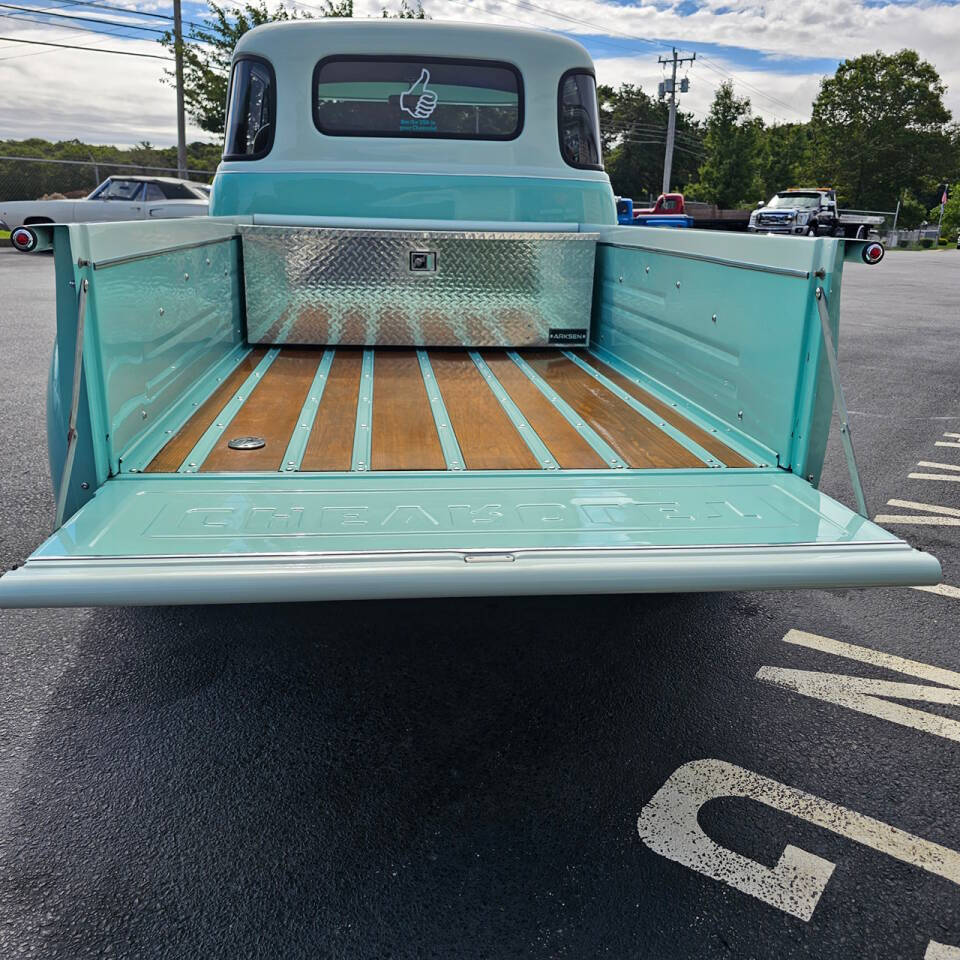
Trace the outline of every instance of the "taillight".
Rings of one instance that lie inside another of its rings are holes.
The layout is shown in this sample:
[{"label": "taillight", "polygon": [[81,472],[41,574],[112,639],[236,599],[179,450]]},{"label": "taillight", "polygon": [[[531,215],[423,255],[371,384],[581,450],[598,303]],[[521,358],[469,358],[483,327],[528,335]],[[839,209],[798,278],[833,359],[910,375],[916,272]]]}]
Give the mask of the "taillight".
[{"label": "taillight", "polygon": [[862,250],[861,255],[864,262],[871,265],[879,262],[884,256],[885,250],[882,244],[878,242],[873,242],[865,245]]},{"label": "taillight", "polygon": [[12,245],[17,249],[23,252],[30,252],[37,246],[37,235],[31,230],[25,227],[19,227],[12,232],[10,236]]}]

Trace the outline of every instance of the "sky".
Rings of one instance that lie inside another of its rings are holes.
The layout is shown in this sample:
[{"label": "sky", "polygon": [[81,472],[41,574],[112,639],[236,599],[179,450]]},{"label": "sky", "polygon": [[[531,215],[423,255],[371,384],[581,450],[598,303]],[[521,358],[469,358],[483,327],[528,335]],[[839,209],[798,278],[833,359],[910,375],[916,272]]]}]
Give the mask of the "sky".
[{"label": "sky", "polygon": [[[676,46],[686,55],[696,51],[697,60],[683,69],[690,81],[690,92],[681,98],[681,108],[703,118],[722,80],[732,78],[738,95],[750,97],[754,113],[770,123],[807,120],[822,76],[833,73],[839,61],[879,49],[889,53],[908,46],[934,64],[947,86],[946,104],[960,120],[960,0],[603,0],[423,0],[431,19],[533,26],[563,32],[584,44],[594,58],[599,83],[631,82],[654,94],[663,69],[657,62]],[[20,41],[40,41],[165,56],[153,33],[112,25],[120,22],[158,31],[170,23],[157,17],[130,16],[68,0],[4,0],[0,6],[0,64],[0,140],[39,137],[124,145],[146,140],[163,147],[175,142],[175,100],[172,88],[162,82],[165,60],[31,45]],[[170,0],[102,0],[131,10],[170,15]],[[108,23],[87,23],[14,10],[11,5],[98,19]],[[376,0],[355,0],[355,15],[378,15],[382,4]],[[184,20],[197,19],[206,8],[205,4],[183,0]],[[188,140],[213,140],[211,136],[188,124]],[[287,6],[311,9],[311,4],[287,1]]]}]

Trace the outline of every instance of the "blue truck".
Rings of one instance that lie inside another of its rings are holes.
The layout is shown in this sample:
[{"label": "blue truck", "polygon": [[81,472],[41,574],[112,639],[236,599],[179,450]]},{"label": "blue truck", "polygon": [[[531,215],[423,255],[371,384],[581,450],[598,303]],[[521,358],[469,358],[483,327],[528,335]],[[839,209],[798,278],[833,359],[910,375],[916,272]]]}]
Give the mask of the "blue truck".
[{"label": "blue truck", "polygon": [[[878,246],[823,237],[787,239],[618,225],[613,193],[602,163],[594,68],[582,45],[544,32],[433,22],[319,20],[262,25],[241,38],[232,61],[224,155],[213,185],[210,216],[178,220],[30,226],[19,248],[54,251],[57,337],[50,370],[47,436],[55,499],[53,530],[25,563],[0,577],[0,604],[7,606],[222,603],[360,598],[837,587],[936,583],[940,565],[869,520],[859,484],[835,359],[844,261],[876,262]],[[851,509],[817,489],[835,402],[857,499]]]}]

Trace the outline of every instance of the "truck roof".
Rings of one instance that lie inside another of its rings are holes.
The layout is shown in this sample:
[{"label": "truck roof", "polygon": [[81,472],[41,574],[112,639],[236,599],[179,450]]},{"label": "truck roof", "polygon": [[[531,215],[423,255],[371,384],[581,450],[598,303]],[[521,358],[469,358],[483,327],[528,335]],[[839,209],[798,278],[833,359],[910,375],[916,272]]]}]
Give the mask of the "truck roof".
[{"label": "truck roof", "polygon": [[[257,172],[351,172],[551,176],[565,179],[608,180],[604,171],[574,168],[564,163],[558,149],[558,84],[563,74],[572,68],[593,72],[592,60],[583,46],[565,37],[533,29],[415,20],[329,18],[269,23],[252,29],[239,40],[233,58],[255,56],[267,60],[274,69],[278,94],[276,134],[270,154],[255,164]],[[520,134],[513,140],[400,139],[371,136],[327,136],[317,131],[312,119],[313,72],[321,60],[330,56],[415,58],[419,57],[493,61],[511,65],[521,72],[523,87],[523,124]],[[221,171],[253,172],[249,163],[224,161]]]}]

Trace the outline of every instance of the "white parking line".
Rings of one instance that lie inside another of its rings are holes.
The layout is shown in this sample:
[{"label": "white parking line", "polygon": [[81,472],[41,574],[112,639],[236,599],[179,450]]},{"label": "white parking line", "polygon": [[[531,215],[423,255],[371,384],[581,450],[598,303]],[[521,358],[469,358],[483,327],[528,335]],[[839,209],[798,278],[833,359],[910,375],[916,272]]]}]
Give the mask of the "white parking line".
[{"label": "white parking line", "polygon": [[946,517],[922,516],[900,515],[886,515],[880,514],[875,517],[875,523],[888,525],[897,524],[927,525],[960,526],[960,518]]},{"label": "white parking line", "polygon": [[960,588],[945,584],[939,584],[937,585],[929,585],[913,586],[912,589],[928,592],[949,598],[960,600]]},{"label": "white parking line", "polygon": [[931,940],[928,944],[927,949],[924,955],[924,960],[960,960],[960,947],[944,944]]},{"label": "white parking line", "polygon": [[[941,668],[880,654],[881,658],[887,658],[886,669],[914,675],[926,681],[932,679],[947,686],[912,683],[763,665],[757,672],[754,678],[805,696],[816,699],[886,721],[960,743],[960,722],[923,709],[907,706],[896,701],[907,700],[960,707],[960,674]],[[867,648],[855,647],[812,634],[802,634],[801,644],[818,649],[827,649],[834,655],[845,656],[853,649],[852,658],[862,661],[878,653]],[[783,638],[788,642],[799,642],[790,638],[796,631],[792,631]]]},{"label": "white parking line", "polygon": [[919,461],[918,466],[938,469],[942,469],[954,471],[960,471],[960,465],[935,462]]},{"label": "white parking line", "polygon": [[949,432],[945,432],[942,436],[953,438],[960,439],[960,433]]},{"label": "white parking line", "polygon": [[936,441],[934,445],[941,447],[960,448],[960,442],[944,441]]},{"label": "white parking line", "polygon": [[920,502],[895,499],[891,499],[886,502],[888,506],[898,507],[952,516],[960,517],[960,509],[936,505],[927,504]]},{"label": "white parking line", "polygon": [[960,673],[950,670],[929,665],[924,663],[803,631],[792,629],[783,638],[783,642],[813,649],[891,670],[950,687],[960,688]]},{"label": "white parking line", "polygon": [[[955,482],[960,482],[960,475],[938,474],[915,473],[911,473],[907,475],[911,479],[943,480]],[[956,445],[960,448],[960,443]]]}]

